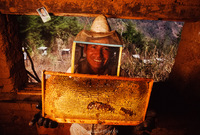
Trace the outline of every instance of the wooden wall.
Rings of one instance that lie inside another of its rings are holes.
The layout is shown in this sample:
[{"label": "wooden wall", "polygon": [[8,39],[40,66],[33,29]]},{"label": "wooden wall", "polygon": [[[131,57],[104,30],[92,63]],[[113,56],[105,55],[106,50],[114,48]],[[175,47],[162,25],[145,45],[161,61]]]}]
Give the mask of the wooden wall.
[{"label": "wooden wall", "polygon": [[40,0],[42,1],[34,0],[0,0],[0,12],[3,14],[20,14],[35,15],[37,14],[36,9],[44,6],[49,13],[56,15],[62,15],[85,16],[95,16],[99,14],[103,14],[109,17],[113,17],[131,19],[164,20],[196,21],[200,19],[200,0],[190,0],[192,1],[186,0]]}]

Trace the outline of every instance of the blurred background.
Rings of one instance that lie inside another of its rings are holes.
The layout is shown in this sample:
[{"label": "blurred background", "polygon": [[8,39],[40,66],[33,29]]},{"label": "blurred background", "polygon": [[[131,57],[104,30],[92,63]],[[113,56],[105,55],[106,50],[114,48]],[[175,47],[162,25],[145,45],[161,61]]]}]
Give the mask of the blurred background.
[{"label": "blurred background", "polygon": [[[127,72],[130,77],[138,77],[153,78],[156,82],[160,81],[164,81],[168,79],[168,76],[174,63],[174,59],[176,55],[181,35],[182,29],[184,22],[164,21],[142,20],[114,19],[113,18],[107,18],[112,30],[115,30],[122,36],[124,45],[123,50],[121,68]],[[36,72],[40,79],[42,70],[47,70],[61,72],[66,72],[71,65],[71,49],[73,41],[77,33],[84,29],[89,29],[91,25],[94,18],[87,17],[83,17],[51,16],[51,20],[45,23],[44,24],[39,16],[18,16],[18,22],[20,25],[20,33],[22,44],[22,48],[24,55],[25,66],[28,71],[32,73],[31,64],[27,54],[28,53],[33,62]],[[34,82],[35,80],[29,77],[29,82]]]}]

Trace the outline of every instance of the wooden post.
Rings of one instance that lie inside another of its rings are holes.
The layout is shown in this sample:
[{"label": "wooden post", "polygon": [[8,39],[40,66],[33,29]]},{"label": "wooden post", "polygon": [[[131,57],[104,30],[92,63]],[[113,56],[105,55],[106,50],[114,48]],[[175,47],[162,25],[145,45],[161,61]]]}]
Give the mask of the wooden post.
[{"label": "wooden post", "polygon": [[120,47],[119,54],[118,65],[117,72],[117,76],[121,75],[120,74],[120,67],[121,63],[122,51],[123,47]]},{"label": "wooden post", "polygon": [[73,42],[72,51],[71,65],[71,73],[74,73],[74,68],[75,54],[76,42]]}]

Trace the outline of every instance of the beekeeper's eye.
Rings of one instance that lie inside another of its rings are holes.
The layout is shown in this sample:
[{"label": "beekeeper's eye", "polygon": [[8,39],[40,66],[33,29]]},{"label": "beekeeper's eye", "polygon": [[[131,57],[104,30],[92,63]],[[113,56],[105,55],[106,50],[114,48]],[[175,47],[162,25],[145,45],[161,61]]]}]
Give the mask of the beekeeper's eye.
[{"label": "beekeeper's eye", "polygon": [[103,47],[102,50],[109,51],[109,47]]},{"label": "beekeeper's eye", "polygon": [[91,48],[96,49],[96,45],[91,45]]}]

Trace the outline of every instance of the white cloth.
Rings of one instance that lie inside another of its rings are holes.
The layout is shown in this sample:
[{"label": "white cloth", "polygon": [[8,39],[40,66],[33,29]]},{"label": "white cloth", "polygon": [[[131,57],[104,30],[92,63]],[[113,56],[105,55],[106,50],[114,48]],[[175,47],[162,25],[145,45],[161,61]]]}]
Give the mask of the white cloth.
[{"label": "white cloth", "polygon": [[91,131],[88,131],[84,128],[78,124],[77,123],[73,123],[70,128],[70,134],[73,135],[91,135]]},{"label": "white cloth", "polygon": [[[77,123],[73,123],[70,128],[70,134],[73,135],[117,135],[117,133],[116,129],[112,126],[101,125],[97,124],[81,124],[81,125]],[[99,128],[99,129],[94,129],[94,131],[92,131],[92,126],[94,126],[94,128],[97,127]],[[86,129],[84,127],[89,127],[88,128],[86,131]],[[99,127],[103,127],[105,128],[100,128]],[[83,127],[83,125],[85,125],[85,126]]]}]

